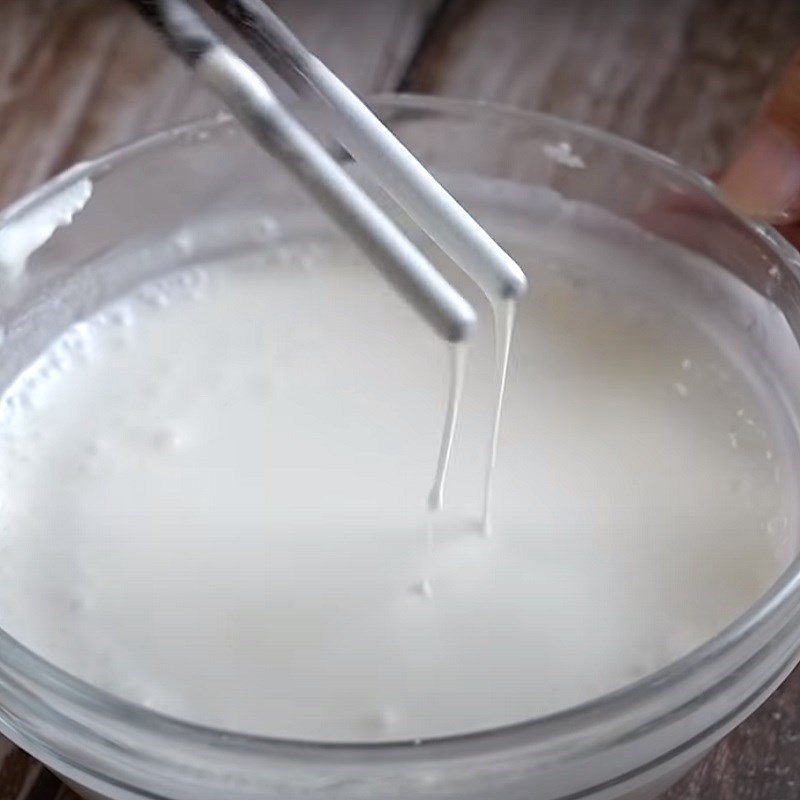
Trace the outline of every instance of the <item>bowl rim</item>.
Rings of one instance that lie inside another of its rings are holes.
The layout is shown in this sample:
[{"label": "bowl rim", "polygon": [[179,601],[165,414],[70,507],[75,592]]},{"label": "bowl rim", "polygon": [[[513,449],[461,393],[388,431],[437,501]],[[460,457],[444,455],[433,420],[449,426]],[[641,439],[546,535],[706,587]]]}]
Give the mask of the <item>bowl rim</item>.
[{"label": "bowl rim", "polygon": [[[4,680],[4,666],[65,701],[146,734],[181,738],[186,743],[258,754],[300,756],[353,762],[353,755],[386,760],[432,759],[476,749],[481,752],[503,750],[518,744],[542,743],[585,735],[586,730],[625,717],[638,706],[665,698],[701,671],[710,669],[752,634],[781,613],[800,606],[800,556],[796,556],[766,593],[717,635],[660,670],[619,689],[565,709],[509,725],[435,737],[371,742],[327,742],[247,734],[186,721],[125,700],[74,676],[38,655],[0,628],[0,685]],[[550,114],[524,110],[501,104],[405,93],[382,93],[369,98],[370,105],[386,111],[402,110],[475,115],[480,112],[590,138],[662,169],[694,188],[761,238],[800,280],[800,254],[774,229],[746,218],[725,204],[715,183],[666,156],[620,136]],[[236,124],[228,114],[222,113],[180,124],[137,139],[68,168],[0,211],[0,228],[19,218],[32,208],[82,178],[100,177],[116,166],[199,133],[215,134]],[[672,706],[666,702],[658,714],[667,714]]]}]

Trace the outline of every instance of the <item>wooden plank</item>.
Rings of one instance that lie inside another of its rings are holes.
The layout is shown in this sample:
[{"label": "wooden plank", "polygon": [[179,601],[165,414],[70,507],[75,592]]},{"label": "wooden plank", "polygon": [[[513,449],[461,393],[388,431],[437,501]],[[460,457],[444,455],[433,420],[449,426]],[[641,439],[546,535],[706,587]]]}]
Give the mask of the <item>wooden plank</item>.
[{"label": "wooden plank", "polygon": [[730,735],[686,778],[664,795],[663,800],[796,800],[800,795],[800,667],[792,674],[766,704]]},{"label": "wooden plank", "polygon": [[761,101],[764,91],[800,43],[800,4],[795,0],[765,0],[755,3],[714,0],[631,0],[627,2],[599,2],[595,0],[453,0],[440,20],[438,33],[417,59],[404,85],[410,90],[495,101],[572,118],[621,134],[668,154],[693,167],[708,170],[722,165]]},{"label": "wooden plank", "polygon": [[44,768],[29,755],[14,747],[4,740],[0,740],[0,800],[28,800],[30,791],[35,784],[40,775],[44,772]]},{"label": "wooden plank", "polygon": [[[4,0],[0,5],[0,36],[13,44],[0,57],[0,206],[64,167],[148,132],[219,110],[220,106],[121,0]],[[358,90],[367,92],[392,88],[403,73],[438,0],[388,0],[365,4],[358,0],[280,0],[273,4],[301,38]]]},{"label": "wooden plank", "polygon": [[[53,800],[84,800],[72,790],[66,786],[62,786],[59,791]],[[26,800],[33,800],[32,798],[30,799],[26,798]],[[46,800],[43,797],[42,800]]]}]

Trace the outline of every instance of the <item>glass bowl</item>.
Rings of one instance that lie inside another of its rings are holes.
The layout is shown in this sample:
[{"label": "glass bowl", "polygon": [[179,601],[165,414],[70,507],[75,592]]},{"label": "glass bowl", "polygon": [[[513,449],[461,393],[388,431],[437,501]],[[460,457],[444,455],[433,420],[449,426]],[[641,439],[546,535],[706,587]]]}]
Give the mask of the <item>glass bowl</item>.
[{"label": "glass bowl", "polygon": [[[713,639],[662,671],[591,702],[510,727],[436,739],[375,744],[320,744],[250,736],[184,723],[122,700],[71,677],[0,631],[0,731],[91,797],[227,800],[496,800],[653,797],[680,777],[713,745],[764,701],[798,662],[800,643],[800,563],[796,559],[760,601]],[[270,243],[280,231],[308,224],[308,216],[296,212],[303,199],[278,166],[266,159],[229,119],[222,116],[160,133],[68,170],[0,214],[0,232],[31,216],[70,186],[88,178],[93,184],[92,200],[70,225],[62,228],[32,256],[23,279],[0,293],[1,352],[0,387],[4,386],[66,326],[143,281],[192,258],[193,249]],[[439,176],[480,220],[488,221],[487,208],[523,223],[540,192],[528,193],[525,187],[545,187],[570,200],[591,203],[714,260],[781,309],[797,339],[800,332],[800,255],[770,228],[757,225],[725,207],[712,183],[658,154],[608,134],[556,118],[487,105],[421,97],[387,96],[372,101],[379,115]],[[789,408],[800,407],[800,352],[784,353],[784,390]],[[232,235],[203,238],[223,216],[237,218]],[[351,163],[350,167],[371,192],[375,190]],[[475,184],[484,187],[480,199],[468,191]]]}]

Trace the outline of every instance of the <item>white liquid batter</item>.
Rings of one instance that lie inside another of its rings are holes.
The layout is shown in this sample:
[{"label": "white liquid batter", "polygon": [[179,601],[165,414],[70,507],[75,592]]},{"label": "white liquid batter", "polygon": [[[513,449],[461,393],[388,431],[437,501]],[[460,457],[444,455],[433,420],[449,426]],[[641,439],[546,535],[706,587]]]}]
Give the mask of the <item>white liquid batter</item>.
[{"label": "white liquid batter", "polygon": [[[448,350],[351,250],[311,245],[183,273],[144,288],[66,333],[4,396],[0,429],[0,624],[27,645],[70,671],[123,696],[191,720],[270,735],[325,740],[421,738],[508,724],[583,701],[644,676],[713,636],[764,593],[794,553],[791,442],[778,400],[744,348],[709,336],[678,287],[638,298],[605,284],[600,264],[625,265],[624,255],[565,239],[526,261],[533,289],[518,307],[495,474],[491,539],[481,535],[486,458],[497,394],[497,370],[488,308],[469,361],[443,505],[428,545],[428,497],[448,394]],[[781,319],[755,306],[766,325],[785,337]]]},{"label": "white liquid batter", "polygon": [[494,483],[503,407],[504,403],[516,306],[516,301],[506,301],[494,307],[493,312],[495,320],[495,341],[498,365],[498,387],[494,410],[492,430],[484,487],[484,502],[482,522],[482,529],[485,536],[490,535],[492,530],[492,503]]},{"label": "white liquid batter", "polygon": [[468,349],[466,343],[451,346],[450,367],[451,371],[448,401],[437,466],[432,488],[428,498],[428,506],[432,513],[442,509],[444,502],[444,488],[452,450],[463,390]]}]

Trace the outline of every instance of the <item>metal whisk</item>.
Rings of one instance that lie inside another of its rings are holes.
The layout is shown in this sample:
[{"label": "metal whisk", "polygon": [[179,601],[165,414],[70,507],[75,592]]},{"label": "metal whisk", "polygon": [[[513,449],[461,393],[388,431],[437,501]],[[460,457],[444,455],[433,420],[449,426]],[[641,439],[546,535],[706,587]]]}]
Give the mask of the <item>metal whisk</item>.
[{"label": "metal whisk", "polygon": [[[360,247],[372,262],[442,337],[453,342],[468,338],[476,322],[474,310],[276,97],[262,78],[214,32],[184,0],[131,0],[145,18],[163,34],[170,46],[220,98],[256,141],[290,170],[329,215]],[[461,266],[490,297],[513,298],[525,293],[528,284],[522,270],[346,85],[306,48],[262,0],[207,0],[209,5],[226,18],[280,76],[300,95],[313,94],[321,98],[332,112],[335,134],[355,159],[365,164],[383,188],[455,262]]]}]

